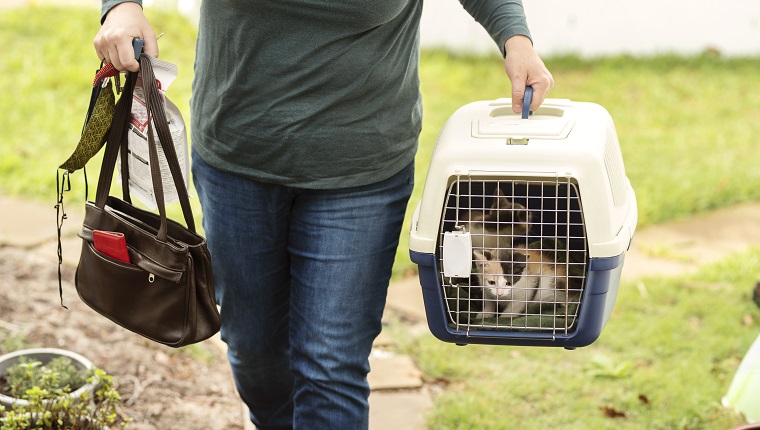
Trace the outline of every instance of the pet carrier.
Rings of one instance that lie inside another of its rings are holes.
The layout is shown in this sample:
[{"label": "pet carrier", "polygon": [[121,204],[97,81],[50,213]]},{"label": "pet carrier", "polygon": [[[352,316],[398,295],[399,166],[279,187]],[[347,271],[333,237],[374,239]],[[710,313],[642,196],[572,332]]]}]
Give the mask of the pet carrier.
[{"label": "pet carrier", "polygon": [[637,223],[636,198],[627,178],[613,122],[607,111],[597,104],[548,99],[530,118],[526,109],[522,117],[513,113],[510,99],[470,103],[455,112],[441,130],[430,163],[423,194],[412,220],[409,245],[412,261],[417,263],[429,328],[438,339],[459,344],[490,344],[576,347],[588,345],[597,339],[613,310],[624,259]]}]

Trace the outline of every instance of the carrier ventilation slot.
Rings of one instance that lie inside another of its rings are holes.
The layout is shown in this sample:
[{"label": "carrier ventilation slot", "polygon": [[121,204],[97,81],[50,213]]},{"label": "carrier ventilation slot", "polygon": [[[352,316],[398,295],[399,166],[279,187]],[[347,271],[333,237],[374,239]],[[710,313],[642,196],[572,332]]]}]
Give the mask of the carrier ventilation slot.
[{"label": "carrier ventilation slot", "polygon": [[[444,237],[450,238],[453,233],[468,233],[471,240],[470,277],[446,277],[442,268],[439,275],[449,326],[458,331],[485,330],[508,332],[537,332],[569,335],[575,328],[585,285],[588,261],[588,247],[577,183],[571,178],[531,179],[485,179],[468,176],[456,176],[449,187],[440,224],[437,256],[440,269],[445,265]],[[455,258],[463,258],[460,251]]]}]

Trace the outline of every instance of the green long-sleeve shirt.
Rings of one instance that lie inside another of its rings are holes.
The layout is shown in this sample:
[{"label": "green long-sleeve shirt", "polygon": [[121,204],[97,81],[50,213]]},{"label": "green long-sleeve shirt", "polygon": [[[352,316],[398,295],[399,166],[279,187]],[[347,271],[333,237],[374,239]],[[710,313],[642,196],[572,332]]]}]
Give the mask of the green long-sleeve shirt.
[{"label": "green long-sleeve shirt", "polygon": [[[370,184],[391,176],[413,161],[420,129],[422,110],[418,76],[419,25],[423,0],[215,0],[202,3],[191,106],[192,144],[205,161],[215,167],[261,181],[306,188],[338,188]],[[521,0],[460,0],[466,10],[484,26],[503,52],[506,39],[517,34],[529,36]],[[125,0],[103,0],[103,15],[116,4]]]}]

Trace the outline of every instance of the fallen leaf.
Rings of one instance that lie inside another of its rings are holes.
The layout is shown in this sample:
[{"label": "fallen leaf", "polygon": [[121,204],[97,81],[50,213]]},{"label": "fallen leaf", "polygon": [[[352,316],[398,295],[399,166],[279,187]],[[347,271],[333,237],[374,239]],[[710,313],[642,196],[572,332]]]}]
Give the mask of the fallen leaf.
[{"label": "fallen leaf", "polygon": [[749,314],[744,314],[742,318],[742,322],[744,326],[749,327],[753,326],[754,322],[754,321],[753,317]]},{"label": "fallen leaf", "polygon": [[642,403],[647,405],[650,404],[650,401],[647,396],[643,394],[639,394],[638,398]]},{"label": "fallen leaf", "polygon": [[437,377],[431,381],[431,383],[440,385],[444,385],[447,386],[451,384],[451,380],[447,378],[443,377]]},{"label": "fallen leaf", "polygon": [[602,406],[600,408],[604,415],[609,418],[624,418],[627,416],[625,412],[621,411],[618,410],[611,406]]},{"label": "fallen leaf", "polygon": [[700,320],[698,317],[694,316],[693,316],[689,318],[688,323],[689,327],[692,329],[699,329],[700,325]]}]

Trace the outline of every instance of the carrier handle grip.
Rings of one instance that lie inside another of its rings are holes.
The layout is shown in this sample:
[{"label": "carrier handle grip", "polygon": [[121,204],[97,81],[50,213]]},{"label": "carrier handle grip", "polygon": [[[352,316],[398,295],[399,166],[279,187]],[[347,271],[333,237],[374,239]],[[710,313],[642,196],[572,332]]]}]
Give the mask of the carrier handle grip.
[{"label": "carrier handle grip", "polygon": [[529,115],[533,113],[530,110],[530,106],[532,101],[533,95],[533,90],[532,86],[526,86],[525,89],[523,102],[522,109],[522,119],[528,119]]},{"label": "carrier handle grip", "polygon": [[132,44],[136,61],[140,62],[140,54],[141,54],[143,50],[144,42],[142,39],[138,38],[134,38],[132,42]]}]

